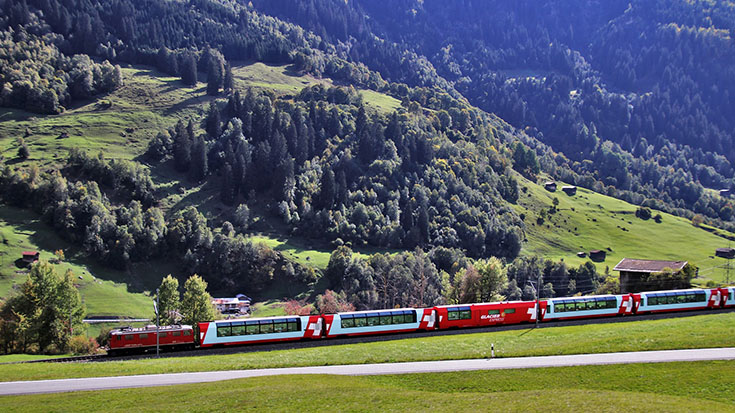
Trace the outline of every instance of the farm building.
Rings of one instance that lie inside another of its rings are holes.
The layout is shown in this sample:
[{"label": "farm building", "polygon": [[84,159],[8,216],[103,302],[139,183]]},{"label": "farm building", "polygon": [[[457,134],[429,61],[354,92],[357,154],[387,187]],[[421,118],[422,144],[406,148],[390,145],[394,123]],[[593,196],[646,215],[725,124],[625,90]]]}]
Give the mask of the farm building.
[{"label": "farm building", "polygon": [[577,188],[576,186],[568,185],[564,186],[562,186],[561,190],[567,194],[567,195],[572,196],[576,194]]},{"label": "farm building", "polygon": [[735,258],[735,248],[717,248],[716,251],[715,255],[722,258],[731,259]]},{"label": "farm building", "polygon": [[606,257],[606,251],[602,250],[592,250],[590,251],[589,252],[589,256],[591,260],[596,261],[604,261]]},{"label": "farm building", "polygon": [[39,260],[41,254],[37,251],[25,251],[23,252],[22,253],[22,261],[25,263],[29,265]]},{"label": "farm building", "polygon": [[222,314],[248,314],[250,311],[250,298],[242,294],[238,294],[233,298],[213,298],[212,302]]},{"label": "farm building", "polygon": [[549,191],[551,192],[555,192],[557,188],[557,184],[553,181],[548,181],[544,183],[544,188]]},{"label": "farm building", "polygon": [[687,261],[670,261],[648,260],[641,260],[637,259],[623,258],[612,270],[620,272],[620,283],[621,293],[638,292],[646,290],[641,284],[641,279],[649,274],[662,272],[666,269],[671,269],[674,273],[678,273],[687,265]]},{"label": "farm building", "polygon": [[731,193],[731,190],[727,189],[723,189],[719,190],[719,195],[722,197],[730,197]]}]

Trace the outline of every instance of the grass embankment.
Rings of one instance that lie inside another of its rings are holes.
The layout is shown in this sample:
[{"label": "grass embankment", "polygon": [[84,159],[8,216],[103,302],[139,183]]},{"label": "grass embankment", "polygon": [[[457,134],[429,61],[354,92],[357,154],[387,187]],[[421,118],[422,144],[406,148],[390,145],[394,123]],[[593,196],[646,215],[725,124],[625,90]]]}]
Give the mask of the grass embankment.
[{"label": "grass embankment", "polygon": [[[269,411],[321,411],[328,405],[330,411],[492,411],[577,411],[588,410],[603,412],[634,411],[735,411],[735,398],[731,390],[735,385],[735,361],[713,361],[709,362],[588,366],[518,370],[458,372],[365,377],[319,376],[277,376],[210,383],[135,389],[2,397],[4,410],[9,412],[48,410],[51,405],[54,411],[98,411],[101,405],[107,410],[129,410],[131,400],[135,400],[136,411],[172,411],[181,408],[183,400],[187,411],[232,411],[247,408]],[[176,396],[186,394],[185,399]]]},{"label": "grass embankment", "polygon": [[[560,189],[563,183],[557,182],[559,189],[553,193],[545,190],[542,186],[520,178],[520,186],[528,189],[521,191],[516,211],[525,214],[526,232],[528,240],[523,249],[523,254],[536,254],[554,260],[563,259],[568,265],[577,266],[589,259],[577,257],[576,253],[599,249],[608,252],[604,262],[596,263],[598,271],[604,271],[607,265],[611,270],[623,257],[659,260],[685,260],[700,267],[700,277],[694,281],[703,285],[708,279],[720,283],[724,282],[726,274],[722,267],[726,260],[714,257],[715,249],[727,246],[727,240],[703,229],[693,226],[689,220],[653,210],[652,215],[661,214],[662,222],[657,224],[653,219],[643,220],[634,215],[638,207],[623,201],[581,188],[577,189],[576,195],[569,196]],[[537,221],[540,210],[551,208],[554,198],[559,200],[557,212],[550,214],[541,225]]]},{"label": "grass embankment", "polygon": [[447,336],[408,339],[392,341],[228,355],[201,356],[184,358],[156,359],[86,364],[62,364],[44,365],[30,364],[3,366],[0,381],[27,380],[204,371],[309,366],[483,358],[489,357],[491,344],[495,345],[496,357],[510,357],[671,349],[735,346],[735,312],[677,319],[535,329]]}]

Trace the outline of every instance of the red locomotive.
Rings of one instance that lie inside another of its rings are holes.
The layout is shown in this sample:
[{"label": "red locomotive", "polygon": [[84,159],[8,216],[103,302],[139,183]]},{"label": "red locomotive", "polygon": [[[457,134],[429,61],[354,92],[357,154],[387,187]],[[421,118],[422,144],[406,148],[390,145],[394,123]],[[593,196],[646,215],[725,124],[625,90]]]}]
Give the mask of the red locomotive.
[{"label": "red locomotive", "polygon": [[156,348],[156,331],[159,337],[158,343],[161,349],[167,350],[176,349],[193,349],[195,346],[195,338],[192,326],[186,325],[181,325],[161,326],[157,329],[155,325],[150,325],[140,328],[136,328],[126,327],[114,330],[109,333],[109,355],[122,354],[134,351],[143,351]]}]

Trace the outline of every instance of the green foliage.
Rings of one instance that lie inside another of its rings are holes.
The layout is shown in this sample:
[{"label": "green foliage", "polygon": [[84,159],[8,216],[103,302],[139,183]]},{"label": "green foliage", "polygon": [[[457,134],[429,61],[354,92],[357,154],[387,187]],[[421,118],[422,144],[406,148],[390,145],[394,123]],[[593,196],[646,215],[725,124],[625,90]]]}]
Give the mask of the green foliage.
[{"label": "green foliage", "polygon": [[[175,324],[181,319],[181,315],[179,312],[181,308],[180,295],[178,288],[179,284],[178,280],[169,275],[162,279],[160,287],[158,289],[158,305],[159,323],[162,325],[168,325]],[[151,319],[155,319],[155,315]]]},{"label": "green foliage", "polygon": [[24,139],[22,138],[18,138],[18,149],[17,154],[18,158],[22,159],[23,160],[28,159],[30,156],[30,152],[26,143]]},{"label": "green foliage", "polygon": [[207,291],[207,284],[202,278],[195,274],[187,279],[184,285],[184,293],[181,302],[181,311],[184,324],[196,325],[200,322],[206,322],[214,320],[218,315],[212,303],[212,297]]},{"label": "green foliage", "polygon": [[36,345],[39,352],[44,353],[48,351],[67,351],[74,329],[78,333],[83,330],[82,320],[85,312],[79,293],[74,284],[74,273],[69,269],[61,278],[55,271],[52,265],[44,261],[40,261],[32,266],[27,280],[20,288],[20,292],[6,301],[0,310],[2,314],[2,338],[4,350],[24,352]]}]

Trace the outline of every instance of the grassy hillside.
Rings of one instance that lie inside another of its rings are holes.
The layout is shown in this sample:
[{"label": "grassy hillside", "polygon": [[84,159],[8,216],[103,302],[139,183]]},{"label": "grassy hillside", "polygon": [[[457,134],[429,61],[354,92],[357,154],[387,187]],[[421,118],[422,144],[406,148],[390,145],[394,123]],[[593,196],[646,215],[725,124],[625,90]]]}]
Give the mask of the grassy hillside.
[{"label": "grassy hillside", "polygon": [[[652,219],[644,220],[635,217],[637,206],[578,187],[576,195],[570,196],[560,190],[562,183],[557,181],[558,188],[556,192],[545,191],[544,186],[522,179],[520,196],[516,209],[525,216],[527,242],[523,250],[523,254],[537,254],[555,260],[562,259],[574,267],[589,259],[576,256],[577,252],[588,252],[597,249],[608,252],[604,262],[597,263],[598,271],[604,271],[606,266],[612,269],[623,257],[643,259],[666,260],[686,260],[700,267],[700,278],[695,280],[699,285],[711,280],[720,283],[725,281],[726,273],[722,267],[726,260],[714,257],[715,249],[729,246],[727,240],[704,229],[693,226],[687,219],[663,213],[661,224]],[[556,213],[549,213],[541,225],[537,220],[542,209],[549,210],[555,198],[559,201]],[[729,280],[735,282],[735,270]],[[659,211],[651,211],[655,216]]]},{"label": "grassy hillside", "polygon": [[39,250],[42,261],[54,258],[54,251],[63,249],[66,259],[56,266],[56,271],[61,275],[68,269],[72,270],[77,278],[75,282],[82,296],[88,315],[113,315],[137,317],[148,317],[152,314],[151,299],[144,293],[130,291],[129,287],[131,275],[123,272],[112,270],[88,263],[86,259],[78,255],[78,248],[73,247],[56,235],[31,212],[7,206],[0,206],[0,231],[2,235],[2,243],[0,249],[0,297],[6,297],[11,294],[13,285],[25,282],[27,270],[16,265],[16,261],[21,257],[22,251],[31,250]]},{"label": "grassy hillside", "polygon": [[[94,152],[103,151],[106,158],[135,159],[145,151],[149,141],[159,132],[174,125],[180,119],[201,119],[212,97],[205,94],[206,84],[201,82],[196,87],[185,87],[178,78],[164,76],[155,70],[142,67],[123,68],[124,86],[106,96],[76,105],[60,115],[44,116],[12,109],[0,109],[0,156],[17,167],[39,166],[43,170],[55,167],[64,162],[69,149],[76,147]],[[0,298],[11,293],[12,285],[25,281],[25,273],[14,264],[24,250],[39,250],[43,260],[53,258],[53,251],[63,249],[68,260],[57,267],[60,273],[70,267],[79,278],[78,285],[90,315],[122,315],[138,317],[150,317],[151,307],[147,292],[155,288],[162,277],[176,269],[174,263],[156,262],[135,265],[127,272],[111,270],[95,264],[84,258],[77,247],[70,245],[57,236],[33,213],[0,205],[0,229],[7,243],[0,245]],[[151,169],[151,175],[162,196],[161,206],[168,213],[194,204],[209,217],[217,217],[222,210],[219,200],[219,189],[211,184],[193,185],[174,171],[171,165],[164,164]],[[237,65],[233,68],[236,87],[244,92],[249,87],[270,89],[279,94],[297,94],[303,87],[317,84],[332,85],[331,80],[297,75],[287,67],[253,63]],[[292,242],[265,237],[256,237],[257,242],[263,242],[301,263],[323,269],[327,264],[332,249],[311,249]],[[400,106],[400,100],[373,91],[362,90],[365,103],[383,111],[391,111]],[[30,158],[20,163],[16,158],[18,137],[24,137],[30,149]]]}]

